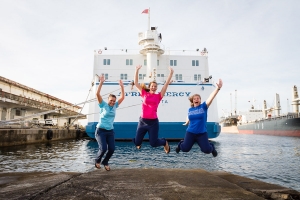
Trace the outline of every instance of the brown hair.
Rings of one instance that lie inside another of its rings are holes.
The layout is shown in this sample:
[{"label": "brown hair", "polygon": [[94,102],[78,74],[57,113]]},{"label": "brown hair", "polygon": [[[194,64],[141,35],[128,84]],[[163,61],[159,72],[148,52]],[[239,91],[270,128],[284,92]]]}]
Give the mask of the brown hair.
[{"label": "brown hair", "polygon": [[201,99],[201,96],[199,94],[195,94],[191,96],[190,95],[189,99],[191,107],[194,107],[193,100],[194,97],[197,96]]},{"label": "brown hair", "polygon": [[142,89],[146,91],[147,92],[151,91],[150,90],[151,83],[152,84],[156,84],[157,86],[157,82],[155,81],[153,81],[149,83],[149,87],[144,83],[141,84]]},{"label": "brown hair", "polygon": [[116,96],[113,94],[109,94],[109,97],[107,98],[112,97],[116,99]]}]

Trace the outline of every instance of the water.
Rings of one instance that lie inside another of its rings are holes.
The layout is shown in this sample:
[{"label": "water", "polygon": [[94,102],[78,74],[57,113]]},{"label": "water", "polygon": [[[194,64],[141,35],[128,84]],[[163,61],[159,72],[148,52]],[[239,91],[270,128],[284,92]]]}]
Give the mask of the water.
[{"label": "water", "polygon": [[[170,142],[171,151],[168,155],[163,151],[163,147],[152,148],[147,141],[143,143],[141,150],[137,150],[131,142],[117,142],[115,153],[110,161],[111,168],[173,168],[192,169],[201,168],[210,171],[226,171],[235,174],[284,186],[300,191],[300,138],[256,135],[230,134],[223,133],[213,141],[218,151],[218,157],[213,158],[211,154],[207,155],[200,152],[198,146],[195,144],[190,152],[176,154],[175,149],[177,142]],[[88,140],[68,140],[66,141],[52,141],[49,143],[26,145],[0,148],[0,173],[9,172],[30,172],[34,171],[71,172],[86,172],[95,170],[93,160],[96,154],[98,146],[96,141]]]}]

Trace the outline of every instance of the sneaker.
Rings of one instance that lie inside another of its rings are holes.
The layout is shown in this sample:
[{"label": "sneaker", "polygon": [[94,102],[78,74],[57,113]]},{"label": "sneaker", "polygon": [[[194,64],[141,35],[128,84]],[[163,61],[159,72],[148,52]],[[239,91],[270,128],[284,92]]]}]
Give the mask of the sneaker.
[{"label": "sneaker", "polygon": [[213,157],[216,157],[218,154],[215,148],[213,143],[209,143],[212,145],[213,149],[212,153]]},{"label": "sneaker", "polygon": [[215,149],[212,151],[212,155],[215,157],[217,157],[218,154],[216,150]]},{"label": "sneaker", "polygon": [[181,149],[180,150],[180,146],[183,141],[184,140],[181,140],[175,150],[177,154],[178,153],[179,153]]},{"label": "sneaker", "polygon": [[175,150],[177,154],[178,153],[180,152],[180,148],[178,147],[177,146]]}]

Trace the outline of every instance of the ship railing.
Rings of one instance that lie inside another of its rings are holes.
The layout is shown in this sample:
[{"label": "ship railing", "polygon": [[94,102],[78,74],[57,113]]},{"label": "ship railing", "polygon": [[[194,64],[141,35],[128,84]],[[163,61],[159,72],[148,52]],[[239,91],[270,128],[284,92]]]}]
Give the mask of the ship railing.
[{"label": "ship railing", "polygon": [[[214,81],[208,82],[204,82],[197,80],[192,79],[195,77],[191,76],[186,76],[181,79],[183,80],[172,80],[173,83],[192,83],[200,85],[213,84],[214,84]],[[118,83],[120,79],[120,77],[119,75],[115,75],[113,76],[109,76],[107,80],[104,82],[109,83]],[[164,84],[167,78],[167,75],[163,77],[156,77],[155,80],[160,84]],[[122,80],[124,84],[131,83],[134,78],[133,76],[128,75],[126,80],[122,79]],[[143,83],[145,81],[143,80],[139,80],[139,83]],[[98,84],[98,83],[99,82],[95,83]]]},{"label": "ship railing", "polygon": [[[207,53],[203,54],[203,52],[195,50],[187,50],[181,49],[183,50],[177,49],[172,49],[164,48],[166,47],[162,44],[160,44],[159,47],[159,49],[163,50],[165,55],[174,55],[178,56],[179,55],[198,56],[203,57],[207,57],[208,55]],[[94,50],[94,54],[99,56],[108,55],[122,54],[126,55],[131,54],[137,54],[142,50],[145,48],[142,46],[138,49],[106,49],[96,49]],[[157,46],[156,48],[159,46],[155,45]]]}]

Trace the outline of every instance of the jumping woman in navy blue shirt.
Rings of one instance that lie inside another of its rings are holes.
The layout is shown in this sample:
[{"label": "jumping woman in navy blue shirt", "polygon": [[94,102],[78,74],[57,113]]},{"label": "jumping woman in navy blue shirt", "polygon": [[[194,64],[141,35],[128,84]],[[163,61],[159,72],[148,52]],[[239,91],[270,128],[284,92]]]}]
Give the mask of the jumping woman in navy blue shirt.
[{"label": "jumping woman in navy blue shirt", "polygon": [[180,141],[176,149],[177,154],[181,151],[185,152],[189,152],[195,142],[198,144],[202,152],[208,154],[212,153],[215,158],[217,156],[217,152],[213,144],[209,142],[208,137],[206,126],[207,120],[207,111],[213,100],[218,93],[221,88],[223,84],[222,80],[220,78],[218,83],[216,83],[217,87],[210,95],[206,101],[201,104],[201,97],[199,94],[195,94],[189,98],[191,103],[191,107],[188,111],[188,118],[186,124],[188,123],[188,126],[184,140]]}]

